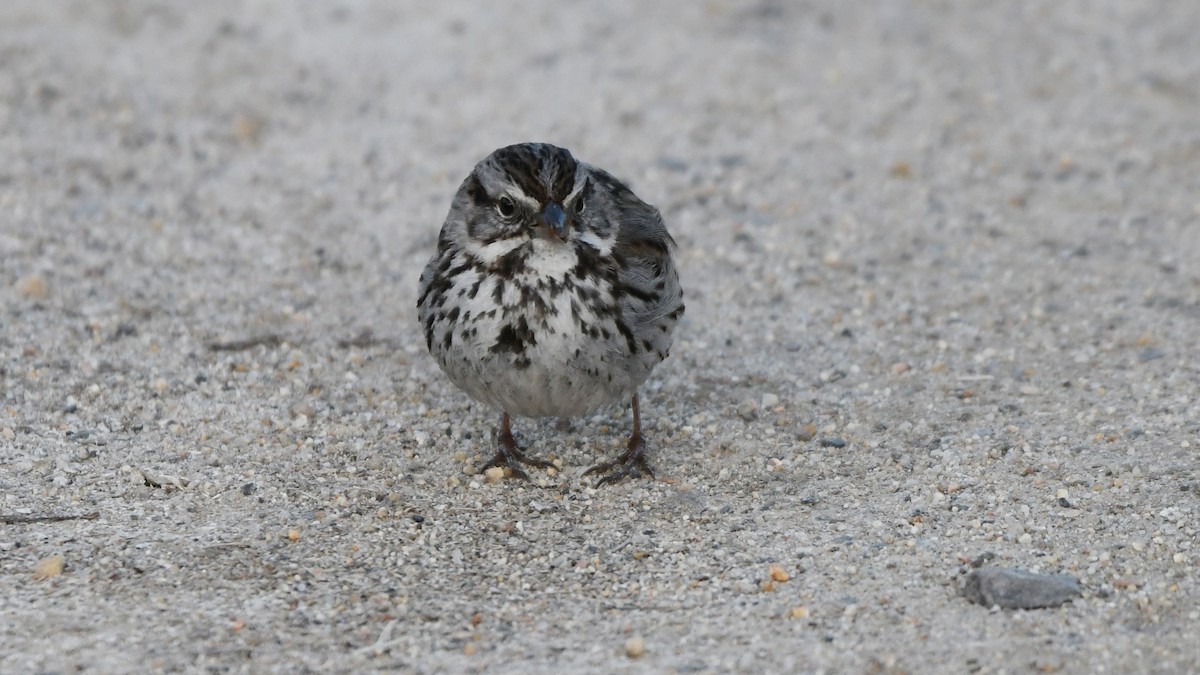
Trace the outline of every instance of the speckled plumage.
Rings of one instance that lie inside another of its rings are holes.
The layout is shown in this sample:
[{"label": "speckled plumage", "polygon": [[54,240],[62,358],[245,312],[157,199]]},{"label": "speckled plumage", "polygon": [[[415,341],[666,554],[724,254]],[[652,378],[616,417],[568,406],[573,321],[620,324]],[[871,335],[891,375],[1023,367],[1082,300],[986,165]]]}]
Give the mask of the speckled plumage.
[{"label": "speckled plumage", "polygon": [[592,470],[620,469],[608,479],[646,470],[637,412],[637,388],[668,354],[677,322],[683,312],[682,294],[672,255],[674,244],[658,212],[607,172],[575,160],[567,150],[546,144],[527,143],[498,149],[478,164],[458,189],[440,234],[437,251],[420,278],[418,308],[428,348],[453,383],[474,398],[504,412],[498,455],[489,465],[504,465],[523,475],[517,463],[546,464],[523,456],[509,433],[509,415],[570,417],[585,414],[607,404],[630,398],[635,411],[635,427],[626,455]]}]

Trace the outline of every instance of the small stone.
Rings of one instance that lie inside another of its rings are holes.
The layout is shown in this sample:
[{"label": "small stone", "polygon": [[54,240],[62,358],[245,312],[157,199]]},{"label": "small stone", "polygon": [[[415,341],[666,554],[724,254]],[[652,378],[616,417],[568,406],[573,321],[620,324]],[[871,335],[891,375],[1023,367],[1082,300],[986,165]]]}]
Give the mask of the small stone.
[{"label": "small stone", "polygon": [[789,613],[789,617],[793,619],[807,619],[810,615],[809,609],[804,605],[792,607]]},{"label": "small stone", "polygon": [[36,275],[30,275],[19,280],[17,284],[18,291],[26,298],[32,300],[45,300],[48,296],[48,285],[43,277]]},{"label": "small stone", "polygon": [[817,429],[815,424],[809,423],[799,430],[797,432],[797,439],[803,442],[811,441],[815,436]]},{"label": "small stone", "polygon": [[1166,354],[1163,350],[1156,347],[1147,347],[1140,351],[1138,357],[1140,362],[1146,362],[1160,359],[1166,356]]},{"label": "small stone", "polygon": [[771,564],[769,568],[769,573],[772,580],[778,582],[788,582],[791,576],[780,566],[776,564]]},{"label": "small stone", "polygon": [[263,118],[251,113],[244,112],[239,114],[235,118],[233,128],[234,135],[238,142],[246,144],[254,144],[258,143],[265,125]]},{"label": "small stone", "polygon": [[292,528],[288,530],[287,535],[288,540],[292,542],[296,542],[300,540],[301,536],[299,530]]},{"label": "small stone", "polygon": [[504,469],[497,466],[487,468],[484,473],[486,480],[490,483],[494,483],[500,481],[504,476]]},{"label": "small stone", "polygon": [[644,639],[640,636],[633,636],[626,641],[625,646],[625,653],[630,658],[639,658],[644,654],[645,650]]},{"label": "small stone", "polygon": [[64,566],[64,559],[62,555],[52,555],[38,561],[34,569],[34,579],[40,581],[58,576],[63,572]]},{"label": "small stone", "polygon": [[819,442],[820,446],[823,447],[842,448],[846,446],[846,442],[844,439],[837,437],[824,437]]},{"label": "small stone", "polygon": [[249,496],[256,492],[257,488],[256,483],[251,482],[244,484],[241,488],[241,493],[245,496]]},{"label": "small stone", "polygon": [[737,406],[737,413],[744,421],[751,422],[758,418],[758,404],[752,400],[746,400]]},{"label": "small stone", "polygon": [[765,393],[761,399],[761,407],[764,409],[771,409],[779,404],[780,400],[778,395],[771,393]]},{"label": "small stone", "polygon": [[989,607],[996,606],[1008,609],[1032,609],[1057,607],[1079,596],[1082,590],[1079,580],[1071,575],[1052,575],[1033,573],[1023,570],[991,567],[974,570],[967,575],[962,594],[971,602]]}]

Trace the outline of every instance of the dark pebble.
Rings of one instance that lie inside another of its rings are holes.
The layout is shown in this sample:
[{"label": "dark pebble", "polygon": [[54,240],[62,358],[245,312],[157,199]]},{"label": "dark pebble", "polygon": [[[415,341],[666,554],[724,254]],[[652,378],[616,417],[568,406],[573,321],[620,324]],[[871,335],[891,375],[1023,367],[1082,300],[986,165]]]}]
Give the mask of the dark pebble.
[{"label": "dark pebble", "polygon": [[412,514],[411,519],[416,523],[423,523],[425,519],[422,515],[418,514]]},{"label": "dark pebble", "polygon": [[814,496],[804,496],[800,501],[801,504],[808,506],[813,506],[819,504],[819,499]]},{"label": "dark pebble", "polygon": [[1067,498],[1061,497],[1057,499],[1057,503],[1060,507],[1067,508],[1072,508],[1072,505]]},{"label": "dark pebble", "polygon": [[67,414],[72,414],[78,411],[78,406],[73,403],[64,406],[63,412]]},{"label": "dark pebble", "polygon": [[138,335],[138,330],[135,325],[128,323],[121,323],[116,329],[112,337],[113,342],[124,337],[130,337]]},{"label": "dark pebble", "polygon": [[1079,580],[1071,575],[1050,575],[1033,573],[1021,570],[990,567],[974,570],[967,575],[962,593],[969,601],[988,607],[997,606],[1008,609],[1032,609],[1057,607],[1079,596],[1082,590]]},{"label": "dark pebble", "polygon": [[820,446],[825,447],[842,448],[846,446],[846,442],[844,439],[836,437],[826,437],[819,440]]},{"label": "dark pebble", "polygon": [[657,161],[658,166],[663,169],[676,172],[683,172],[688,169],[688,165],[685,160],[671,156],[660,156]]},{"label": "dark pebble", "polygon": [[1163,358],[1166,354],[1163,350],[1153,347],[1148,347],[1139,352],[1139,361],[1146,362]]},{"label": "dark pebble", "polygon": [[969,563],[972,568],[979,568],[994,559],[996,555],[994,552],[988,551],[981,554],[975,558]]},{"label": "dark pebble", "polygon": [[254,482],[244,484],[241,488],[241,493],[245,496],[251,495],[257,491],[257,487]]}]

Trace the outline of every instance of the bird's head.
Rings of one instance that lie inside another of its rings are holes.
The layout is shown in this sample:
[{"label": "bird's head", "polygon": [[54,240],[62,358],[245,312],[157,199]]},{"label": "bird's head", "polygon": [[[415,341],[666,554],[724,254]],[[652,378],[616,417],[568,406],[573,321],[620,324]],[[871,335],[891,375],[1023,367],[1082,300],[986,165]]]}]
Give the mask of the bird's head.
[{"label": "bird's head", "polygon": [[453,208],[459,210],[469,238],[481,244],[516,238],[545,240],[552,243],[562,243],[572,239],[587,226],[588,199],[591,191],[587,175],[587,165],[576,161],[568,150],[545,143],[523,143],[498,149],[479,162],[460,188]]}]

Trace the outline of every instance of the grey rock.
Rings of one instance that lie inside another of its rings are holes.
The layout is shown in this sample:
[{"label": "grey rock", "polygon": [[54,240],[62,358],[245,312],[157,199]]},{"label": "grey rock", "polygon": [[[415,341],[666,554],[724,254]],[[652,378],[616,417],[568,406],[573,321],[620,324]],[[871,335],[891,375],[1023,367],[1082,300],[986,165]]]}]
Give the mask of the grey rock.
[{"label": "grey rock", "polygon": [[1032,609],[1057,607],[1079,596],[1082,590],[1079,580],[1071,575],[1051,575],[1034,573],[1022,570],[991,567],[974,570],[967,576],[963,589],[964,596],[971,602],[989,607],[996,606],[1008,609]]}]

